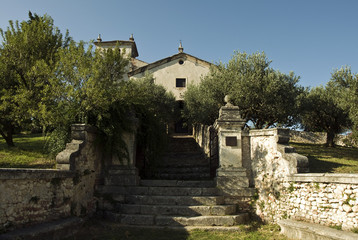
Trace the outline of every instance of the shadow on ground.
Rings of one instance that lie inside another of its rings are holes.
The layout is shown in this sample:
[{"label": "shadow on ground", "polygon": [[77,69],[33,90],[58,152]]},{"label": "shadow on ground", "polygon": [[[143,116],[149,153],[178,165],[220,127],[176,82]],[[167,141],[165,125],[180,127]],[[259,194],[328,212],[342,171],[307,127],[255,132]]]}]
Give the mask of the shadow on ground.
[{"label": "shadow on ground", "polygon": [[335,169],[341,167],[347,166],[349,165],[339,163],[326,161],[318,159],[317,157],[311,156],[307,156],[309,160],[309,168],[311,173],[331,173],[335,172]]},{"label": "shadow on ground", "polygon": [[100,220],[90,220],[80,229],[78,233],[71,237],[65,240],[80,240],[84,239],[89,240],[150,240],[184,240],[188,239],[189,234],[184,228],[182,229],[174,230],[162,228],[163,229],[140,228],[131,226],[122,226],[116,223],[108,221]]}]

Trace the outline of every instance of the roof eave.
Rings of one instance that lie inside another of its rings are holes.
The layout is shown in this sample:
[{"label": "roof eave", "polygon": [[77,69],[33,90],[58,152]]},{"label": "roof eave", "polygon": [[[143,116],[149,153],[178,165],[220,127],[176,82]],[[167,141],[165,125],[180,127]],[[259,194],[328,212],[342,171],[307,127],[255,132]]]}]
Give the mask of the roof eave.
[{"label": "roof eave", "polygon": [[191,57],[211,66],[215,65],[211,63],[196,57],[189,54],[182,52],[184,53],[178,53],[169,57],[162,59],[147,65],[134,70],[128,73],[129,78],[130,77],[140,73],[142,73],[146,71],[154,68],[163,64],[167,63],[171,61],[179,58],[183,56],[183,55]]}]

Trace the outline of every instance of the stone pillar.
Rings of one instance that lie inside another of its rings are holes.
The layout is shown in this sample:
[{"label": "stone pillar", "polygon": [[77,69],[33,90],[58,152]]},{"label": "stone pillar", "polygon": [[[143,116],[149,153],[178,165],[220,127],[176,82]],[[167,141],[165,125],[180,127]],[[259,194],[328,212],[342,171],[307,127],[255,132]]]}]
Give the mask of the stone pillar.
[{"label": "stone pillar", "polygon": [[239,108],[230,103],[228,97],[224,97],[227,104],[220,109],[219,116],[214,125],[214,126],[218,133],[219,157],[219,167],[217,171],[216,183],[218,188],[221,189],[223,194],[227,196],[236,196],[239,189],[245,188],[249,188],[249,181],[247,175],[246,170],[243,166],[243,152],[242,148],[243,128],[247,120],[242,119],[239,112]]},{"label": "stone pillar", "polygon": [[112,154],[111,165],[106,168],[108,168],[108,173],[105,182],[110,185],[135,186],[139,184],[140,180],[139,174],[136,165],[136,132],[138,125],[138,119],[133,117],[132,121],[133,127],[133,132],[127,132],[123,133],[122,138],[123,142],[126,144],[127,154],[127,158],[123,156],[120,159],[116,154]]}]

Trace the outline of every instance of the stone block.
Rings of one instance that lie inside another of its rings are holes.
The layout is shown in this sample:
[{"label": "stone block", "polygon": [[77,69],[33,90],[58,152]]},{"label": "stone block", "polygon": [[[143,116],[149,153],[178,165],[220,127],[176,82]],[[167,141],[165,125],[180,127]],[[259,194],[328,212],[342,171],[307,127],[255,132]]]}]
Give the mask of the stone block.
[{"label": "stone block", "polygon": [[184,217],[177,217],[161,216],[157,216],[156,219],[156,225],[161,226],[187,226],[186,218]]},{"label": "stone block", "polygon": [[349,240],[358,239],[358,234],[350,232],[333,229],[329,227],[323,226],[319,224],[310,223],[302,222],[287,219],[285,220],[279,220],[278,223],[281,228],[281,233],[285,235],[291,239],[311,239],[330,240],[334,239],[341,240]]},{"label": "stone block", "polygon": [[139,184],[140,180],[140,178],[136,175],[116,175],[114,176],[109,176],[105,178],[105,184],[108,185],[127,186],[136,186]]},{"label": "stone block", "polygon": [[152,215],[137,215],[125,214],[121,214],[120,222],[121,224],[136,225],[154,225],[154,216]]},{"label": "stone block", "polygon": [[214,206],[210,207],[210,214],[201,214],[203,215],[207,215],[222,216],[234,214],[236,213],[236,205],[225,205],[223,206]]},{"label": "stone block", "polygon": [[231,189],[234,190],[240,188],[248,188],[249,186],[249,181],[247,177],[241,176],[233,176],[229,177],[218,177],[216,178],[217,186],[221,191],[226,191]]}]

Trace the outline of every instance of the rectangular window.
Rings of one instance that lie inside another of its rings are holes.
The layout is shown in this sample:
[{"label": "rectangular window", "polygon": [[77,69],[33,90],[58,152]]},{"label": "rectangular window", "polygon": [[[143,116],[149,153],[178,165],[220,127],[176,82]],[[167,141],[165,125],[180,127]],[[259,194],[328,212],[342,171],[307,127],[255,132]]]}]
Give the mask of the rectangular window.
[{"label": "rectangular window", "polygon": [[176,87],[183,87],[181,88],[186,87],[186,79],[184,78],[176,78]]}]

